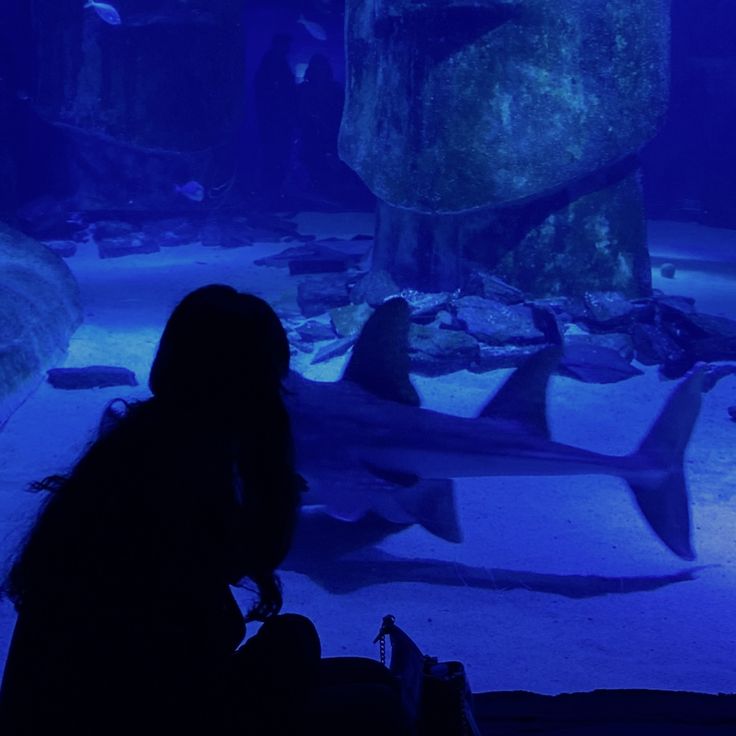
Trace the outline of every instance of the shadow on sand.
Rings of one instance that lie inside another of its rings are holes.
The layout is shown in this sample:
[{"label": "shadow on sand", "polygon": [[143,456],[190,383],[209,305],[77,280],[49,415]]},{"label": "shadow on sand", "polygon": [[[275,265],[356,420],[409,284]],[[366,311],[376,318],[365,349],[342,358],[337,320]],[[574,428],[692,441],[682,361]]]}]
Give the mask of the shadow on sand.
[{"label": "shadow on sand", "polygon": [[505,591],[520,589],[575,598],[588,598],[605,595],[652,591],[669,585],[695,580],[698,573],[712,565],[693,567],[665,575],[614,577],[596,575],[569,575],[466,565],[459,563],[427,558],[403,558],[386,552],[374,546],[380,540],[403,529],[405,525],[393,524],[377,517],[366,517],[356,522],[341,521],[323,514],[304,515],[292,551],[281,569],[303,574],[332,594],[346,594],[371,585],[404,582],[412,582]]}]

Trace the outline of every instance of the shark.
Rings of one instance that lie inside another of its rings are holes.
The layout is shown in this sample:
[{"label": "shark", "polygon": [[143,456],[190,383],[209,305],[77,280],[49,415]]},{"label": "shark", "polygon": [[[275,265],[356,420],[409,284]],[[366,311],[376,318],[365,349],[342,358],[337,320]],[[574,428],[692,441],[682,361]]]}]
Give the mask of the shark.
[{"label": "shark", "polygon": [[559,347],[544,348],[516,369],[476,417],[460,417],[422,407],[417,391],[410,379],[409,343],[410,307],[404,299],[396,296],[379,306],[364,325],[340,381],[332,382],[311,381],[292,370],[285,381],[285,395],[294,433],[297,468],[306,482],[302,512],[307,517],[353,522],[357,534],[353,546],[372,544],[415,523],[448,542],[461,542],[453,479],[471,477],[525,476],[611,475],[622,479],[631,491],[636,506],[655,535],[672,553],[685,560],[696,559],[691,538],[690,504],[683,464],[685,451],[700,410],[706,370],[697,367],[676,386],[635,452],[622,456],[608,455],[554,441],[550,435],[546,408],[549,379],[562,355]]}]

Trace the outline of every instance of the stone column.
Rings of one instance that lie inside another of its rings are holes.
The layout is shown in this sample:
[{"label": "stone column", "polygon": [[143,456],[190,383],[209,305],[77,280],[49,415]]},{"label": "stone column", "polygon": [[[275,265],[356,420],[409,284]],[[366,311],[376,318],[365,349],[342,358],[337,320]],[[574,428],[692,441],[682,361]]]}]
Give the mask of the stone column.
[{"label": "stone column", "polygon": [[[637,295],[649,287],[642,271],[647,260],[641,199],[631,163],[642,146],[655,134],[666,110],[669,80],[669,4],[663,0],[613,0],[581,3],[577,0],[522,0],[461,5],[443,0],[347,0],[347,96],[340,137],[340,154],[381,201],[374,265],[389,271],[400,284],[424,290],[459,285],[468,249],[480,261],[498,265],[511,278],[536,293],[572,292],[587,288],[610,288]],[[506,256],[518,246],[519,256]],[[488,252],[477,250],[482,241]]]}]

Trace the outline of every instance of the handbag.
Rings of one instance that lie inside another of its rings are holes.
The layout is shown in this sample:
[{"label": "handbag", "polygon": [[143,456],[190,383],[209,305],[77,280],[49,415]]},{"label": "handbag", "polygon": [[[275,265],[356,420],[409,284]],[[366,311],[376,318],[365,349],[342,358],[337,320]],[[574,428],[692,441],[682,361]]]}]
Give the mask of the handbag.
[{"label": "handbag", "polygon": [[395,616],[387,615],[383,619],[379,632],[373,643],[379,643],[381,664],[386,664],[386,638],[390,640],[391,650],[390,672],[400,680],[403,706],[414,726],[416,736],[482,736],[473,712],[472,693],[463,663],[456,661],[440,661],[435,657],[424,655],[415,643],[395,622]]}]

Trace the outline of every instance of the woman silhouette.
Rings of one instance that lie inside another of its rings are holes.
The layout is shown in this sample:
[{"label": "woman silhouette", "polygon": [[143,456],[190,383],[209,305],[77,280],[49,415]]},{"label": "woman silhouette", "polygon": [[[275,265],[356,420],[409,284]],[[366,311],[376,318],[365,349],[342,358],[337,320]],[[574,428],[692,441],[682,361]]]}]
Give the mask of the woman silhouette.
[{"label": "woman silhouette", "polygon": [[[301,479],[294,467],[290,426],[280,384],[288,372],[290,352],[284,329],[269,304],[258,298],[221,285],[209,285],[191,293],[175,308],[163,332],[150,375],[151,398],[104,414],[100,434],[67,476],[49,477],[35,486],[50,493],[6,580],[5,590],[19,613],[0,693],[0,731],[3,735],[59,733],[131,734],[295,733],[305,722],[329,722],[331,706],[325,694],[319,639],[309,619],[292,614],[278,615],[283,600],[275,571],[289,549],[298,513]],[[229,587],[247,580],[257,587],[257,601],[244,619]],[[372,669],[368,680],[387,691],[376,696],[387,714],[396,705],[391,685]],[[249,620],[265,621],[258,633],[236,651]]]}]

